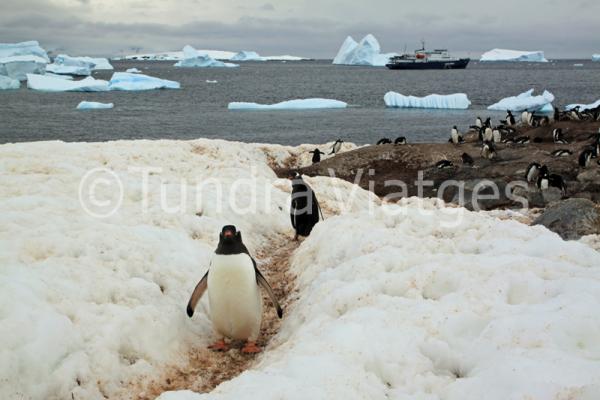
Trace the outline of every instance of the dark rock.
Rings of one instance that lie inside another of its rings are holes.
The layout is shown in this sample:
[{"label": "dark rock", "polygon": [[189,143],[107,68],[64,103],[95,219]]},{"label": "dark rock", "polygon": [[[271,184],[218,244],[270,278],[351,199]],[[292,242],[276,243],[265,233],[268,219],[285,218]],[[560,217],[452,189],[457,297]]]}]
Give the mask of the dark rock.
[{"label": "dark rock", "polygon": [[582,236],[592,234],[600,234],[600,209],[595,203],[586,199],[576,198],[572,198],[553,203],[547,207],[541,215],[534,221],[533,225],[543,225],[552,231],[558,233],[564,240],[574,240],[578,239]]}]

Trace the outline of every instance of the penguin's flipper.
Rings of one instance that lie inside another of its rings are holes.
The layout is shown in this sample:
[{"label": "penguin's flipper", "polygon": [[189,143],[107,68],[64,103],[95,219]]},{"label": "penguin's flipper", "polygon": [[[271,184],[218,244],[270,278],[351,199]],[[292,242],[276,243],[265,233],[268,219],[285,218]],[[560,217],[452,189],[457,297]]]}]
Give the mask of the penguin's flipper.
[{"label": "penguin's flipper", "polygon": [[197,304],[207,288],[207,284],[208,270],[196,286],[191,296],[187,306],[187,314],[190,318],[193,316],[195,308]]},{"label": "penguin's flipper", "polygon": [[257,282],[261,286],[265,289],[271,300],[276,309],[278,317],[281,319],[283,314],[283,311],[277,300],[273,291],[271,287],[267,281],[257,267],[254,259],[252,259],[254,266]]}]

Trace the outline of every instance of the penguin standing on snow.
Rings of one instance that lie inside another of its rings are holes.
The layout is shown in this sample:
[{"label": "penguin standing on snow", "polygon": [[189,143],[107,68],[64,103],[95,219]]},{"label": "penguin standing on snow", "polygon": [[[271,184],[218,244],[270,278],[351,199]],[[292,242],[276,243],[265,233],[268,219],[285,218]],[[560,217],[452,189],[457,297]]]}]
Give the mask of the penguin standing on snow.
[{"label": "penguin standing on snow", "polygon": [[312,159],[312,164],[317,163],[321,161],[321,155],[325,155],[327,153],[322,152],[317,148],[313,149],[315,150],[308,152],[313,154]]},{"label": "penguin standing on snow", "polygon": [[242,241],[241,232],[237,231],[235,226],[228,225],[223,227],[219,237],[218,246],[209,264],[209,269],[196,286],[187,305],[187,315],[191,318],[198,303],[204,292],[208,291],[210,314],[214,330],[219,339],[208,348],[217,351],[228,351],[228,345],[224,339],[245,340],[247,344],[240,350],[244,353],[256,353],[262,351],[256,344],[262,320],[262,297],[260,293],[259,286],[264,288],[275,306],[279,319],[283,313],[270,285],[258,269],[255,261],[251,256]]},{"label": "penguin standing on snow", "polygon": [[320,220],[319,216],[320,208],[318,201],[314,192],[309,185],[304,182],[300,174],[296,172],[291,172],[288,177],[292,182],[292,189],[290,215],[292,225],[295,231],[294,240],[298,240],[298,236],[308,236],[314,227]]},{"label": "penguin standing on snow", "polygon": [[343,142],[343,140],[339,139],[337,139],[332,146],[331,152],[328,154],[335,154],[339,153],[340,150]]}]

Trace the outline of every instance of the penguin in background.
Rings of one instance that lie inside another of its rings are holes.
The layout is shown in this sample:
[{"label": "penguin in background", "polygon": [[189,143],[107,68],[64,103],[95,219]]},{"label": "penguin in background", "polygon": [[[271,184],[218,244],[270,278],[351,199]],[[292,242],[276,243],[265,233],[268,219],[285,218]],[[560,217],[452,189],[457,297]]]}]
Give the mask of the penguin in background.
[{"label": "penguin in background", "polygon": [[501,134],[499,129],[493,129],[492,134],[493,138],[493,142],[496,143],[500,143],[502,139]]},{"label": "penguin in background", "polygon": [[564,138],[563,133],[561,128],[557,128],[553,130],[553,142],[556,144],[568,144],[568,141]]},{"label": "penguin in background", "polygon": [[378,141],[377,141],[376,145],[390,144],[392,143],[391,139],[387,138],[383,138]]},{"label": "penguin in background", "polygon": [[444,159],[445,160],[441,160],[436,163],[435,166],[438,169],[444,169],[453,167],[453,163],[451,161]]},{"label": "penguin in background", "polygon": [[483,135],[483,139],[484,143],[486,141],[490,142],[493,141],[493,131],[491,128],[487,127],[486,127]]},{"label": "penguin in background", "polygon": [[332,146],[331,151],[329,154],[338,154],[341,149],[341,145],[342,147],[343,140],[339,139],[337,139]]},{"label": "penguin in background", "polygon": [[495,147],[493,143],[489,141],[484,141],[481,151],[481,155],[483,158],[491,160],[497,157],[497,155]]},{"label": "penguin in background", "polygon": [[396,138],[394,142],[395,145],[406,145],[407,143],[407,141],[405,137],[403,136],[399,136],[401,137]]},{"label": "penguin in background", "polygon": [[321,155],[325,155],[327,153],[322,152],[317,148],[313,149],[315,150],[308,152],[313,154],[312,158],[312,162],[313,164],[317,163],[321,161]]},{"label": "penguin in background", "polygon": [[587,149],[580,153],[578,161],[579,165],[583,168],[587,168],[590,164],[593,157],[593,150],[589,149]]},{"label": "penguin in background", "polygon": [[464,143],[464,140],[462,136],[458,130],[456,125],[452,128],[450,140],[448,141],[456,145]]},{"label": "penguin in background", "polygon": [[526,170],[525,177],[527,182],[531,183],[536,182],[540,173],[540,171],[542,167],[539,163],[535,162],[529,164]]},{"label": "penguin in background", "polygon": [[470,155],[465,152],[461,156],[462,162],[466,165],[472,166],[474,164],[474,160],[473,159]]},{"label": "penguin in background", "polygon": [[320,207],[316,195],[312,189],[302,178],[297,172],[293,171],[288,176],[292,183],[292,188],[290,214],[291,223],[295,231],[294,241],[298,240],[299,235],[305,237],[309,235],[314,227],[320,220]]},{"label": "penguin in background", "polygon": [[509,126],[514,126],[516,121],[515,122],[515,118],[511,111],[512,110],[507,110],[506,123]]},{"label": "penguin in background", "polygon": [[573,154],[573,152],[567,149],[558,149],[551,152],[551,154],[552,156],[557,157],[567,157]]},{"label": "penguin in background", "polygon": [[283,312],[270,285],[258,269],[255,261],[242,241],[241,233],[232,225],[227,225],[222,228],[217,248],[211,259],[208,270],[196,286],[187,305],[187,315],[191,318],[200,299],[206,290],[208,291],[210,315],[217,341],[208,347],[215,351],[226,351],[230,348],[224,339],[244,340],[245,344],[241,351],[245,353],[257,353],[262,350],[256,345],[262,320],[262,297],[260,293],[260,286],[266,291],[276,309],[278,317],[282,318]]},{"label": "penguin in background", "polygon": [[483,122],[481,118],[481,117],[478,116],[476,119],[475,127],[476,126],[478,128],[482,128],[483,126]]}]

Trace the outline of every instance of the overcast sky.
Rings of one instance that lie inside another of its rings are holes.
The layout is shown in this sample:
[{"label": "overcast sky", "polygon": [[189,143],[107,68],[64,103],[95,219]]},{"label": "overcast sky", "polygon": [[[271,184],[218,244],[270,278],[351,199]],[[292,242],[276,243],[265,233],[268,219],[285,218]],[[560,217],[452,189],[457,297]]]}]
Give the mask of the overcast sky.
[{"label": "overcast sky", "polygon": [[475,56],[494,47],[522,50],[544,50],[547,57],[590,57],[592,53],[600,53],[600,0],[507,0],[490,2],[479,0],[413,1],[391,0],[78,0],[0,0],[0,43],[36,39],[48,50],[66,52],[75,55],[107,55],[130,54],[134,48],[141,48],[141,52],[180,50],[186,43],[200,49],[241,50],[254,50],[263,55],[289,54],[319,58],[333,58],[347,34],[358,40],[370,32],[376,36],[385,52],[417,48],[421,39],[426,39],[429,48],[448,47],[454,54]]}]

